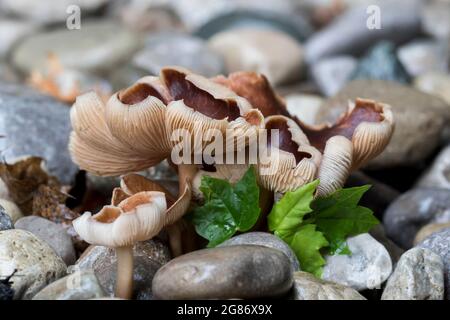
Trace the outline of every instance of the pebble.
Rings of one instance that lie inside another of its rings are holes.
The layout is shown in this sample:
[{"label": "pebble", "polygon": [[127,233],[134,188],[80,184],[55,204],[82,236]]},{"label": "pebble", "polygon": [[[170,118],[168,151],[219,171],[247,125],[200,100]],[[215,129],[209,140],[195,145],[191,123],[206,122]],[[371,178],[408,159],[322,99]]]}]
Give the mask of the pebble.
[{"label": "pebble", "polygon": [[22,73],[27,74],[34,70],[44,72],[47,65],[48,59],[48,48],[52,48],[52,52],[59,60],[63,67],[95,73],[96,72],[105,72],[111,70],[122,62],[130,58],[135,51],[140,47],[140,37],[126,30],[115,22],[109,21],[101,21],[99,22],[84,22],[81,30],[56,29],[37,34],[22,41],[12,52],[12,62]]},{"label": "pebble", "polygon": [[320,31],[316,32],[306,43],[306,59],[309,64],[318,61],[323,58],[343,54],[357,55],[362,53],[377,42],[381,40],[389,40],[395,43],[403,43],[408,40],[415,38],[420,32],[420,1],[416,0],[405,0],[391,1],[387,0],[378,2],[381,16],[381,28],[377,29],[371,29],[367,27],[368,20],[367,5],[357,5],[349,9]]},{"label": "pebble", "polygon": [[7,214],[5,209],[0,205],[0,231],[7,230],[15,228],[14,227],[11,217]]},{"label": "pebble", "polygon": [[67,12],[69,6],[73,5],[77,5],[80,9],[83,18],[89,13],[98,9],[107,3],[109,0],[60,0],[56,1],[50,0],[42,0],[38,1],[30,0],[2,0],[0,5],[2,12],[13,15],[40,23],[44,23],[47,24],[66,21],[69,16]]},{"label": "pebble", "polygon": [[11,163],[21,156],[40,156],[46,160],[46,166],[50,173],[57,176],[62,183],[70,184],[78,170],[77,166],[72,161],[67,146],[71,129],[70,118],[70,109],[65,105],[35,91],[23,86],[1,83],[0,89],[0,132],[4,136],[0,141],[0,148],[4,160]]},{"label": "pebble", "polygon": [[326,255],[326,264],[323,270],[322,279],[341,284],[352,288],[359,291],[370,289],[380,288],[381,284],[388,278],[392,271],[392,262],[388,252],[381,244],[368,234],[362,234],[347,239],[347,244],[352,254],[350,255]]},{"label": "pebble", "polygon": [[450,228],[447,228],[431,235],[418,245],[418,247],[429,249],[440,256],[444,264],[445,290],[445,298],[450,301]]},{"label": "pebble", "polygon": [[414,86],[418,89],[422,91],[433,95],[441,98],[446,101],[449,106],[450,104],[450,75],[446,74],[447,73],[430,72],[417,77],[414,81]]},{"label": "pebble", "polygon": [[396,53],[394,44],[387,41],[383,41],[378,43],[369,50],[364,57],[361,58],[357,66],[351,76],[351,80],[358,79],[376,79],[380,80],[393,81],[406,84],[410,82],[410,76],[407,72],[402,64],[399,60]]},{"label": "pebble", "polygon": [[347,84],[357,65],[357,59],[351,56],[345,55],[341,55],[322,59],[311,66],[311,75],[312,77],[319,87],[322,93],[326,96],[332,96],[335,94]]},{"label": "pebble", "polygon": [[397,52],[400,61],[410,75],[414,77],[427,73],[434,72],[447,72],[448,68],[449,56],[447,52],[448,48],[447,49],[448,44],[431,40],[417,40],[400,47]]},{"label": "pebble", "polygon": [[92,270],[83,270],[81,271],[77,271],[52,283],[43,289],[34,296],[32,300],[85,300],[104,297],[106,295],[103,290],[97,278]]},{"label": "pebble", "polygon": [[385,247],[389,254],[394,265],[396,264],[402,255],[402,254],[406,251],[401,248],[388,237],[382,224],[378,224],[369,231],[369,233],[373,238],[379,242]]},{"label": "pebble", "polygon": [[424,4],[424,8],[422,11],[421,19],[423,28],[425,32],[436,38],[445,39],[450,38],[450,3],[445,0],[431,0],[433,1],[428,1]]},{"label": "pebble", "polygon": [[0,231],[0,273],[1,277],[11,275],[16,270],[11,280],[14,293],[14,299],[20,299],[29,300],[39,291],[48,284],[62,277],[66,274],[66,265],[59,256],[57,256],[53,249],[44,242],[29,232],[22,230],[14,229],[12,230]]},{"label": "pebble", "polygon": [[285,97],[287,109],[290,115],[295,116],[303,122],[307,124],[312,125],[316,124],[317,113],[318,113],[323,102],[323,98],[319,96],[310,94],[291,94]]},{"label": "pebble", "polygon": [[11,49],[19,40],[35,31],[37,27],[32,23],[15,19],[2,18],[0,22],[0,58],[3,58],[7,56]]},{"label": "pebble", "polygon": [[432,164],[419,179],[417,183],[416,182],[416,187],[424,187],[422,188],[430,187],[434,187],[446,189],[450,189],[450,145],[445,148],[437,155]]},{"label": "pebble", "polygon": [[204,249],[180,256],[172,260],[158,271],[153,280],[153,292],[156,298],[161,299],[241,299],[280,296],[288,292],[293,284],[293,272],[290,261],[285,254],[276,249],[253,245],[241,245],[235,246]]},{"label": "pebble", "polygon": [[383,222],[387,235],[403,248],[410,248],[413,244],[414,238],[419,230],[425,225],[431,223],[439,223],[450,222],[450,194],[448,190],[435,188],[420,188],[410,190],[402,195],[388,207],[383,218]]},{"label": "pebble", "polygon": [[388,280],[382,295],[382,300],[443,300],[444,294],[444,279],[443,272],[444,266],[442,260],[439,255],[427,249],[419,248],[413,248],[404,253],[398,263],[394,271]]},{"label": "pebble", "polygon": [[294,273],[293,300],[366,300],[358,291],[343,285],[319,279],[309,273],[300,271]]},{"label": "pebble", "polygon": [[179,33],[162,32],[149,36],[146,40],[145,48],[138,52],[133,59],[133,64],[137,67],[153,75],[159,75],[160,70],[164,67],[170,65],[175,65],[184,67],[204,76],[209,77],[215,76],[224,72],[224,63],[222,57],[218,54],[209,49],[207,45],[203,39]]},{"label": "pebble", "polygon": [[62,226],[44,218],[36,216],[27,216],[18,220],[14,225],[16,229],[20,229],[28,231],[47,243],[50,247],[54,249],[58,256],[60,256],[67,265],[71,265],[75,263],[76,259],[76,255],[72,240],[66,231],[66,229]]},{"label": "pebble", "polygon": [[224,247],[238,245],[257,245],[267,247],[278,250],[284,253],[289,259],[292,267],[294,271],[300,270],[300,265],[298,260],[295,254],[292,250],[286,243],[276,236],[270,233],[264,232],[249,232],[234,237],[226,241],[219,245],[219,247]]},{"label": "pebble", "polygon": [[448,223],[434,223],[426,225],[419,230],[416,235],[414,239],[414,245],[418,244],[427,238],[434,233],[438,232],[446,228],[450,228],[450,222],[446,222]]},{"label": "pebble", "polygon": [[208,43],[210,48],[224,57],[226,68],[228,72],[244,71],[253,71],[264,74],[274,86],[285,83],[291,82],[297,80],[301,77],[303,61],[303,51],[301,45],[293,38],[288,35],[278,31],[243,28],[218,33],[211,38]]},{"label": "pebble", "polygon": [[4,199],[0,199],[0,206],[4,209],[4,213],[6,213],[11,219],[14,224],[18,219],[19,219],[23,217],[23,215],[19,207],[13,202],[9,200]]},{"label": "pebble", "polygon": [[385,150],[367,165],[373,169],[382,169],[400,166],[414,166],[427,158],[436,148],[443,130],[450,117],[450,108],[443,100],[401,84],[389,81],[375,80],[356,80],[351,82],[335,96],[325,101],[321,108],[318,117],[320,122],[335,121],[340,114],[347,110],[349,100],[355,100],[357,97],[371,99],[389,104],[392,108],[395,121],[395,130],[390,142]]},{"label": "pebble", "polygon": [[[160,242],[155,240],[150,240],[143,242],[138,242],[134,247],[134,253],[133,296],[134,299],[143,300],[150,300],[153,296],[151,287],[153,278],[156,272],[159,268],[170,260],[170,253],[168,248]],[[108,296],[114,296],[116,278],[117,262],[115,251],[113,249],[99,246],[89,247],[77,262],[76,266],[77,270],[93,270],[103,288]]]}]

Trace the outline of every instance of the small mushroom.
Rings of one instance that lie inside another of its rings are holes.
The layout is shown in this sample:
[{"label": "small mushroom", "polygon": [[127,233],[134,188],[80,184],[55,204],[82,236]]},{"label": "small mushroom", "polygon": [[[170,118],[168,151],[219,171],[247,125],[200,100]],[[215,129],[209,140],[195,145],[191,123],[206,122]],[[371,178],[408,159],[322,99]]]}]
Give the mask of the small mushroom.
[{"label": "small mushroom", "polygon": [[[279,114],[278,116],[270,116],[266,118],[266,128],[268,135],[267,147],[270,155],[270,164],[264,164],[260,163],[258,167],[260,183],[266,188],[273,191],[280,192],[292,191],[303,185],[312,181],[316,176],[321,160],[321,156],[320,152],[309,144],[308,140],[299,127],[293,120]],[[271,145],[271,140],[272,130],[278,130],[279,134],[278,146]]]},{"label": "small mushroom", "polygon": [[167,206],[164,193],[152,191],[150,192],[140,192],[123,200],[116,206],[105,206],[98,214],[92,215],[89,211],[73,221],[74,228],[81,238],[91,244],[104,246],[116,249],[118,267],[117,268],[116,296],[125,299],[130,299],[132,294],[133,268],[133,246],[136,242],[148,240],[158,234],[164,226]]}]

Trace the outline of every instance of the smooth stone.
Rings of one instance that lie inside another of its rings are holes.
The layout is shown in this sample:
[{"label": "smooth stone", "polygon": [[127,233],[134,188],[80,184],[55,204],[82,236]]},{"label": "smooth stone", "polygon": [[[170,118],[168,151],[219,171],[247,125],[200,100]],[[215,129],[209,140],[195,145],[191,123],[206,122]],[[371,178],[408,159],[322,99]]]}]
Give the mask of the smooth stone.
[{"label": "smooth stone", "polygon": [[2,18],[0,21],[0,58],[7,56],[11,49],[20,39],[36,30],[37,26],[32,23],[24,21],[13,19],[8,19]]},{"label": "smooth stone", "polygon": [[444,294],[444,277],[443,272],[444,266],[441,257],[428,249],[418,248],[413,248],[404,253],[398,263],[394,271],[388,280],[381,298],[383,300],[443,300]]},{"label": "smooth stone", "polygon": [[333,57],[325,58],[315,63],[311,67],[311,73],[312,77],[319,87],[322,93],[326,96],[332,96],[341,90],[348,82],[357,65],[357,60],[351,56],[343,55]]},{"label": "smooth stone", "polygon": [[5,209],[0,205],[0,231],[12,229],[14,228],[14,225],[12,220],[10,216],[7,214]]},{"label": "smooth stone", "polygon": [[394,44],[387,41],[382,41],[373,46],[360,60],[351,76],[351,80],[360,79],[373,79],[389,81],[393,81],[405,84],[410,83],[411,78],[402,64],[399,60],[396,53]]},{"label": "smooth stone", "polygon": [[448,223],[435,223],[426,225],[419,230],[416,235],[414,239],[414,245],[418,244],[427,238],[434,233],[435,233],[447,228],[450,228],[450,222],[446,222]]},{"label": "smooth stone", "polygon": [[440,256],[444,264],[445,290],[445,296],[447,300],[450,300],[450,228],[447,228],[431,235],[418,245],[418,247],[425,248],[429,249]]},{"label": "smooth stone", "polygon": [[184,28],[182,21],[176,12],[169,6],[162,3],[157,7],[153,1],[136,1],[122,2],[116,1],[115,5],[119,7],[114,10],[113,15],[117,15],[125,26],[135,31],[142,32],[151,32],[183,30]]},{"label": "smooth stone", "polygon": [[130,58],[135,51],[140,48],[140,37],[126,30],[116,23],[109,21],[104,21],[100,22],[84,22],[81,30],[69,30],[65,28],[57,29],[37,34],[24,40],[13,50],[12,57],[12,61],[19,70],[25,74],[29,74],[32,71],[45,71],[48,60],[48,48],[52,48],[52,53],[57,57],[64,68],[80,70],[91,72],[106,72],[120,64],[122,62]]},{"label": "smooth stone", "polygon": [[369,162],[368,167],[375,169],[390,168],[403,165],[405,166],[418,164],[425,159],[434,151],[438,144],[443,130],[450,117],[450,109],[444,101],[438,98],[398,83],[379,80],[356,80],[351,82],[335,96],[327,100],[322,106],[318,117],[321,122],[329,121],[334,122],[341,114],[347,110],[349,100],[353,101],[358,97],[376,100],[391,105],[395,121],[395,130],[390,142],[384,151],[377,157]]},{"label": "smooth stone", "polygon": [[450,222],[450,194],[448,190],[435,188],[420,188],[410,190],[402,195],[388,207],[383,218],[383,222],[387,235],[399,245],[404,248],[410,248],[413,244],[414,238],[419,230],[428,223],[439,223]]},{"label": "smooth stone", "polygon": [[249,232],[234,237],[222,243],[217,247],[224,247],[238,245],[257,245],[267,247],[278,250],[284,253],[289,259],[292,267],[294,271],[300,270],[300,265],[298,260],[295,254],[292,250],[286,243],[276,236],[270,233],[264,232]]},{"label": "smooth stone", "polygon": [[204,249],[180,256],[172,260],[158,271],[153,280],[153,293],[157,299],[241,299],[279,296],[288,292],[293,284],[293,272],[290,261],[285,254],[276,249],[253,245],[241,245],[235,246]]},{"label": "smooth stone", "polygon": [[253,71],[264,74],[273,85],[277,85],[297,80],[301,77],[303,61],[303,51],[301,45],[293,38],[278,31],[243,28],[220,32],[209,39],[208,44],[211,49],[224,57],[226,68],[229,73],[244,70],[249,71]]},{"label": "smooth stone", "polygon": [[379,242],[385,247],[389,254],[394,265],[396,264],[402,255],[405,251],[396,244],[387,236],[384,228],[382,224],[378,224],[369,231],[369,233],[373,238]]},{"label": "smooth stone", "polygon": [[18,220],[23,217],[23,215],[19,207],[13,202],[9,200],[4,199],[0,199],[0,205],[4,210],[4,211],[11,219],[14,224],[17,220]]},{"label": "smooth stone", "polygon": [[424,188],[429,187],[433,187],[446,189],[450,189],[450,144],[440,152],[434,160],[432,164],[420,178],[416,184],[416,187],[420,187]]},{"label": "smooth stone", "polygon": [[63,104],[49,97],[23,86],[1,83],[0,88],[0,131],[4,137],[0,140],[0,148],[4,160],[10,163],[23,156],[39,156],[46,160],[46,166],[50,174],[57,176],[62,183],[70,184],[78,170],[77,166],[72,161],[67,146],[71,129],[70,116],[70,108]]},{"label": "smooth stone", "polygon": [[422,91],[433,95],[441,98],[446,101],[450,107],[450,74],[444,73],[430,72],[432,73],[427,73],[422,75],[418,77],[414,80],[414,86],[418,89]]},{"label": "smooth stone", "polygon": [[135,54],[133,60],[133,64],[137,67],[148,72],[153,75],[159,75],[160,70],[164,67],[170,65],[175,65],[184,67],[189,69],[196,73],[200,74],[207,77],[211,77],[224,73],[224,63],[222,57],[218,54],[209,49],[205,41],[200,38],[178,33],[160,32],[162,33],[153,34],[146,39],[145,44],[145,48]]},{"label": "smooth stone", "polygon": [[310,94],[292,94],[285,97],[286,105],[288,111],[290,115],[295,116],[300,119],[305,123],[311,125],[316,124],[317,115],[323,102],[323,98],[319,96]]},{"label": "smooth stone", "polygon": [[[52,0],[41,0],[37,1],[31,0],[2,0],[0,3],[0,8],[2,12],[38,22],[47,24],[66,21],[70,14],[67,11],[69,6],[74,5],[78,6],[80,8],[83,18],[86,14],[96,10],[106,4],[109,0],[60,0],[56,1]],[[83,23],[81,27],[85,27]]]},{"label": "smooth stone", "polygon": [[14,299],[20,299],[29,300],[39,291],[48,284],[60,278],[66,274],[66,266],[62,259],[58,256],[50,246],[29,232],[24,230],[13,229],[13,230],[0,231],[0,275],[10,275],[17,270],[11,278],[12,288],[14,291]]},{"label": "smooth stone", "polygon": [[392,262],[389,254],[385,247],[367,233],[353,237],[347,238],[347,244],[352,254],[350,255],[328,255],[325,257],[326,261],[322,276],[323,279],[347,286],[359,291],[367,289],[372,289],[379,288],[384,281],[388,278],[392,271]]},{"label": "smooth stone", "polygon": [[2,179],[0,177],[0,199],[9,199],[9,192],[8,188]]},{"label": "smooth stone", "polygon": [[294,273],[293,300],[366,300],[359,292],[349,287],[317,278],[309,273],[300,271]]},{"label": "smooth stone", "polygon": [[54,249],[56,253],[60,256],[67,265],[71,265],[75,263],[76,259],[76,253],[71,238],[63,226],[41,217],[37,216],[28,216],[20,219],[14,225],[16,229],[20,229],[28,231],[32,233],[40,239],[45,241],[48,245]]},{"label": "smooth stone", "polygon": [[[151,285],[153,277],[158,269],[170,260],[170,253],[168,248],[160,242],[155,240],[149,240],[144,242],[138,242],[133,249],[134,262],[133,285],[133,298],[140,300],[149,300],[153,297]],[[117,272],[117,258],[114,249],[98,246],[93,247],[89,247],[86,251],[80,258],[75,266],[81,270],[92,269],[97,277],[101,285],[109,297],[114,295]]]},{"label": "smooth stone", "polygon": [[73,273],[52,283],[43,289],[34,296],[32,300],[85,300],[104,297],[106,295],[103,290],[97,278],[92,270],[81,270]]},{"label": "smooth stone", "polygon": [[116,92],[122,89],[130,86],[136,82],[136,81],[145,76],[149,74],[142,69],[135,67],[131,62],[124,65],[114,69],[109,73],[108,78],[110,82],[114,92]]},{"label": "smooth stone", "polygon": [[0,58],[0,82],[13,83],[17,83],[21,82],[21,80],[15,69],[8,63],[10,62],[2,61]]},{"label": "smooth stone", "polygon": [[425,32],[437,38],[444,39],[450,39],[450,3],[445,0],[434,0],[425,2],[421,17],[422,23],[423,28]]},{"label": "smooth stone", "polygon": [[448,44],[431,40],[417,40],[400,47],[397,51],[398,57],[400,61],[410,75],[414,77],[431,72],[447,72],[449,60],[448,48]]},{"label": "smooth stone", "polygon": [[417,0],[405,0],[391,1],[388,0],[384,1],[374,1],[370,4],[375,4],[379,6],[381,15],[381,29],[369,29],[367,25],[370,15],[367,14],[367,5],[360,5],[352,7],[335,19],[323,29],[312,36],[306,43],[306,59],[308,63],[313,63],[323,58],[343,54],[357,55],[362,53],[377,42],[381,40],[389,40],[395,43],[403,43],[416,37],[420,32],[420,12],[421,2]]}]

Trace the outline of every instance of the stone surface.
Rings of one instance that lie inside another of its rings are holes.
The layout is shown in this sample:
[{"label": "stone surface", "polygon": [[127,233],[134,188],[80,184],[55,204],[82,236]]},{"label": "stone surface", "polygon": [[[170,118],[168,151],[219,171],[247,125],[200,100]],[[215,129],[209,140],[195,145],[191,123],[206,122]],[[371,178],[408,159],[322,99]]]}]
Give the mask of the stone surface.
[{"label": "stone surface", "polygon": [[339,284],[319,279],[309,273],[300,271],[294,273],[294,282],[292,299],[297,300],[367,300],[354,289]]},{"label": "stone surface", "polygon": [[445,298],[450,301],[450,228],[447,228],[439,232],[433,234],[418,245],[419,247],[426,248],[432,251],[440,256],[444,264],[445,290]]},{"label": "stone surface", "polygon": [[422,10],[422,15],[421,17],[423,29],[429,34],[437,38],[447,39],[450,38],[450,3],[445,0],[433,0],[427,2],[424,6],[424,10]]},{"label": "stone surface", "polygon": [[41,23],[65,22],[69,15],[67,12],[69,5],[77,5],[80,9],[83,17],[88,13],[99,8],[108,2],[108,0],[60,0],[56,1],[50,0],[42,0],[38,1],[30,0],[2,0],[0,3],[0,11],[35,21]]},{"label": "stone surface", "polygon": [[293,271],[287,256],[278,250],[261,246],[249,245],[233,246],[199,250],[176,258],[172,260],[158,271],[153,281],[153,294],[160,299],[239,299],[278,296],[286,293],[293,286]]},{"label": "stone surface", "polygon": [[320,110],[319,121],[335,121],[340,114],[347,110],[349,100],[355,100],[357,97],[371,99],[389,104],[392,108],[395,122],[395,130],[388,146],[381,154],[369,163],[369,167],[379,169],[402,165],[406,166],[416,164],[428,157],[438,144],[443,129],[450,116],[450,109],[444,101],[436,97],[394,82],[375,80],[356,80],[351,82],[335,96],[324,103]]},{"label": "stone surface", "polygon": [[5,209],[0,205],[0,231],[7,230],[15,228],[14,227],[11,217],[7,214]]},{"label": "stone surface", "polygon": [[303,50],[299,43],[293,38],[278,31],[242,28],[218,33],[211,38],[208,43],[210,48],[224,57],[226,68],[228,72],[244,71],[255,71],[266,75],[270,82],[274,85],[285,83],[299,79],[302,71],[303,57]]},{"label": "stone surface", "polygon": [[439,223],[450,222],[450,194],[448,190],[435,188],[422,188],[418,189],[413,189],[405,193],[401,196],[389,206],[384,215],[383,222],[387,235],[403,248],[411,248],[414,238],[419,229],[425,225],[431,223]]},{"label": "stone surface", "polygon": [[396,264],[404,252],[405,251],[396,244],[387,236],[384,228],[382,224],[378,224],[378,225],[371,229],[369,233],[372,237],[383,245],[388,252],[394,265]]},{"label": "stone surface", "polygon": [[67,147],[71,128],[70,119],[70,109],[65,105],[25,87],[16,85],[2,84],[0,86],[0,135],[4,136],[0,141],[0,148],[4,160],[11,163],[17,158],[25,155],[40,156],[46,160],[46,166],[50,173],[57,176],[63,183],[70,183],[78,170],[71,160]]},{"label": "stone surface", "polygon": [[375,79],[380,80],[393,81],[406,84],[410,82],[410,76],[407,72],[402,64],[399,60],[396,53],[394,44],[387,41],[383,41],[378,43],[369,50],[364,57],[362,57],[350,78],[353,80],[356,79]]},{"label": "stone surface", "polygon": [[400,61],[410,75],[415,77],[430,72],[447,72],[449,60],[448,49],[448,44],[431,40],[417,40],[400,47],[397,52]]},{"label": "stone surface", "polygon": [[22,229],[30,232],[42,240],[44,240],[63,260],[68,265],[75,263],[76,257],[75,250],[71,238],[68,234],[63,226],[41,217],[35,216],[29,216],[19,219],[14,225],[16,229]]},{"label": "stone surface", "polygon": [[445,73],[440,73],[432,72],[421,75],[414,80],[414,86],[418,89],[441,98],[447,102],[450,106],[450,75]]},{"label": "stone surface", "polygon": [[224,73],[224,63],[222,57],[218,54],[209,49],[203,39],[179,33],[173,33],[164,32],[153,34],[146,39],[145,48],[140,51],[134,56],[133,61],[134,65],[153,75],[159,75],[160,69],[169,65],[175,65],[184,67],[207,77],[211,77]]},{"label": "stone surface", "polygon": [[389,40],[395,43],[401,43],[413,38],[419,34],[420,30],[420,1],[416,0],[407,0],[391,1],[387,0],[385,1],[374,1],[370,4],[376,4],[380,7],[381,23],[381,28],[373,28],[371,29],[367,27],[368,19],[371,15],[367,14],[367,5],[354,6],[338,17],[323,29],[312,36],[306,43],[306,58],[309,63],[315,62],[325,57],[334,56],[340,54],[350,54],[354,55],[362,53],[369,47],[373,45],[380,40]]},{"label": "stone surface", "polygon": [[0,206],[3,207],[5,213],[10,216],[11,219],[13,223],[15,222],[22,217],[23,217],[23,215],[19,207],[13,202],[9,200],[4,199],[0,199]]},{"label": "stone surface", "polygon": [[420,178],[417,182],[416,187],[435,187],[439,188],[450,189],[450,146],[448,146],[442,150],[435,159],[431,166],[427,170]]},{"label": "stone surface", "polygon": [[419,230],[416,235],[414,239],[414,245],[416,245],[424,240],[434,233],[435,233],[447,228],[450,228],[450,222],[446,222],[448,223],[434,223],[426,225]]},{"label": "stone surface", "polygon": [[322,93],[327,96],[331,96],[337,93],[341,89],[342,89],[349,80],[357,65],[357,60],[351,56],[343,55],[323,59],[315,63],[311,67],[311,73],[312,77],[319,87]]},{"label": "stone surface", "polygon": [[279,238],[274,235],[270,233],[264,232],[249,232],[234,237],[226,241],[219,245],[219,247],[224,247],[236,245],[257,245],[272,248],[280,251],[284,253],[289,259],[292,267],[294,271],[300,270],[299,262],[295,254],[287,244]]},{"label": "stone surface", "polygon": [[27,22],[14,19],[8,19],[2,18],[0,22],[0,58],[7,56],[7,55],[11,49],[20,39],[36,30],[37,27],[34,24]]},{"label": "stone surface", "polygon": [[37,292],[50,283],[64,276],[66,272],[66,266],[60,257],[56,255],[53,249],[44,242],[29,232],[22,230],[13,229],[13,230],[0,231],[0,275],[11,275],[16,270],[11,280],[14,293],[14,299],[31,299]]},{"label": "stone surface", "polygon": [[382,295],[382,300],[442,300],[444,296],[444,279],[443,270],[444,266],[441,257],[428,249],[418,248],[413,248],[404,253],[398,263],[394,271],[388,280]]},{"label": "stone surface", "polygon": [[[149,240],[149,241],[137,243],[134,247],[134,271],[133,278],[134,284],[133,295],[133,299],[146,300],[152,299],[152,291],[151,289],[153,276],[159,268],[170,260],[170,254],[168,248],[159,241]],[[94,270],[96,276],[107,295],[112,296],[114,293],[116,279],[117,265],[117,259],[114,250],[106,247],[97,246],[88,248],[78,261],[76,267],[82,270],[90,269]]]},{"label": "stone surface", "polygon": [[290,114],[302,120],[302,122],[306,123],[311,125],[316,124],[316,118],[320,108],[324,100],[319,96],[310,94],[291,94],[285,97],[287,109]]},{"label": "stone surface", "polygon": [[104,297],[106,295],[103,290],[97,278],[92,270],[84,270],[82,271],[78,271],[71,274],[52,283],[43,289],[34,296],[32,300],[85,300]]},{"label": "stone surface", "polygon": [[386,249],[369,234],[363,234],[347,239],[347,244],[352,254],[350,255],[338,255],[326,256],[326,264],[323,270],[322,279],[338,283],[352,288],[359,291],[367,289],[372,289],[379,288],[384,281],[388,278],[392,271],[392,261]]},{"label": "stone surface", "polygon": [[44,71],[48,60],[48,48],[52,48],[52,52],[59,60],[65,68],[94,72],[108,71],[131,57],[131,55],[140,47],[140,37],[127,31],[116,23],[107,21],[100,22],[84,22],[80,30],[57,29],[37,34],[22,41],[15,49],[12,54],[12,61],[17,68],[23,73],[28,74],[33,70]]}]

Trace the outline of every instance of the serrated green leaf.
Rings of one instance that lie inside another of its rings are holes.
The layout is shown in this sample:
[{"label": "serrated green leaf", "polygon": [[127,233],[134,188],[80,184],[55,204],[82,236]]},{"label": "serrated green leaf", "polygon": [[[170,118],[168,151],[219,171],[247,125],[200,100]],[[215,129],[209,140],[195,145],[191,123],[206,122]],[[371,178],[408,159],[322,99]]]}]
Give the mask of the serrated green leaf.
[{"label": "serrated green leaf", "polygon": [[239,231],[244,232],[250,230],[254,226],[257,221],[259,217],[260,210],[259,205],[259,188],[256,181],[256,177],[255,172],[252,166],[239,181],[235,184],[233,189],[235,194],[240,200],[240,209],[239,215],[233,216],[237,223],[237,227]]},{"label": "serrated green leaf", "polygon": [[276,231],[280,233],[288,233],[292,232],[301,225],[304,216],[312,211],[310,205],[313,198],[314,192],[319,182],[320,181],[316,180],[303,186],[292,192],[287,192],[274,206],[268,217],[268,225],[270,231]]}]

